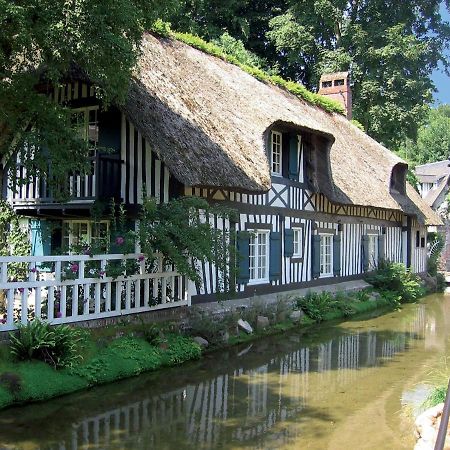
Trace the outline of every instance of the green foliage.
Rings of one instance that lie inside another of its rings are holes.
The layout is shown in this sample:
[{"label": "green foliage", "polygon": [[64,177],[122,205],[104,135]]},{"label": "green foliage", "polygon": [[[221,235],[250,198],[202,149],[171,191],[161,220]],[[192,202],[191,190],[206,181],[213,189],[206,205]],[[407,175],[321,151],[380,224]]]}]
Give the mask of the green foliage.
[{"label": "green foliage", "polygon": [[[106,106],[112,102],[120,104],[125,100],[130,76],[137,59],[143,30],[159,16],[163,16],[173,9],[176,0],[116,0],[106,3],[101,0],[68,2],[54,2],[50,0],[41,0],[37,2],[12,2],[0,0],[0,21],[2,28],[0,43],[0,157],[9,157],[19,151],[26,157],[21,160],[26,164],[28,177],[38,174],[47,178],[53,188],[64,186],[70,172],[74,170],[87,171],[87,144],[72,130],[67,106],[54,103],[46,94],[65,80],[68,74],[76,73],[89,79],[97,85],[96,94]],[[3,178],[0,170],[0,183]]]},{"label": "green foliage", "polygon": [[201,347],[197,343],[193,342],[190,338],[173,334],[167,334],[167,343],[168,347],[162,353],[161,361],[163,366],[171,366],[178,365],[186,361],[200,358],[201,354]]},{"label": "green foliage", "polygon": [[201,351],[198,345],[188,338],[180,336],[174,336],[170,335],[167,340],[168,344],[167,348],[162,349],[151,345],[144,340],[130,337],[126,337],[118,339],[113,342],[107,347],[99,351],[97,355],[92,358],[86,363],[76,367],[71,372],[86,380],[92,385],[109,382],[131,376],[137,375],[145,371],[154,370],[164,365],[174,365],[200,356]]},{"label": "green foliage", "polygon": [[450,105],[445,104],[429,110],[422,126],[418,129],[417,138],[408,140],[402,144],[399,150],[400,155],[415,165],[419,165],[448,159],[450,155]]},{"label": "green foliage", "polygon": [[[31,248],[30,241],[27,233],[20,227],[19,219],[10,204],[3,200],[0,200],[0,256],[25,256],[30,254]],[[27,264],[21,263],[14,263],[8,265],[8,279],[20,281],[26,279],[28,275],[28,268]],[[0,313],[2,308],[0,303]]]},{"label": "green foliage", "polygon": [[444,386],[438,386],[433,388],[433,389],[422,405],[425,409],[433,407],[445,401],[445,399],[447,391],[447,386],[443,385]]},{"label": "green foliage", "polygon": [[149,261],[153,259],[157,252],[163,255],[165,264],[175,266],[178,272],[199,284],[203,283],[199,271],[199,263],[206,260],[216,265],[219,274],[221,290],[226,291],[230,288],[230,274],[227,262],[233,249],[230,244],[230,237],[228,232],[215,229],[208,219],[214,214],[220,217],[228,218],[233,215],[233,211],[218,207],[212,207],[204,200],[192,197],[185,197],[158,204],[155,199],[145,198],[139,220],[138,238],[141,249]]},{"label": "green foliage", "polygon": [[10,350],[15,359],[20,360],[40,360],[56,368],[67,367],[72,366],[81,359],[80,350],[80,346],[83,340],[83,333],[79,329],[70,327],[65,325],[55,326],[36,320],[35,320],[25,325],[19,324],[17,334],[10,333]]},{"label": "green foliage", "polygon": [[306,296],[297,299],[296,304],[297,308],[302,310],[307,316],[317,322],[320,322],[324,320],[342,316],[347,317],[355,313],[352,307],[349,303],[351,297],[347,294],[341,293],[334,295],[328,292],[309,292]]},{"label": "green foliage", "polygon": [[424,291],[419,278],[408,269],[401,263],[394,263],[387,261],[381,261],[379,264],[377,269],[374,274],[367,277],[367,281],[373,285],[377,289],[385,296],[392,298],[391,296],[397,297],[401,302],[411,302],[416,300],[424,294]]},{"label": "green foliage", "polygon": [[265,69],[264,68],[266,64],[264,60],[246,49],[244,46],[243,42],[233,37],[227,32],[225,32],[218,38],[211,42],[221,48],[226,55],[236,58],[237,62],[241,64],[261,69]]},{"label": "green foliage", "polygon": [[364,127],[358,120],[354,119],[353,120],[352,118],[351,123],[354,125],[359,129],[362,131],[365,131]]},{"label": "green foliage", "polygon": [[430,244],[430,254],[427,261],[427,270],[428,274],[432,276],[436,276],[438,272],[439,266],[440,257],[445,245],[445,235],[441,233],[436,233],[433,241],[433,235],[430,233],[428,237],[428,241]]}]

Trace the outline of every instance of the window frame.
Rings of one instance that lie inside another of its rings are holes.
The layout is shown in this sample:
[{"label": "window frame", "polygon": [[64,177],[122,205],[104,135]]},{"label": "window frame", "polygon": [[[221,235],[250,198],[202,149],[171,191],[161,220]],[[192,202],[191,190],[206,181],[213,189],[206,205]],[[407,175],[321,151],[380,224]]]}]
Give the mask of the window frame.
[{"label": "window frame", "polygon": [[[99,122],[98,117],[99,105],[92,105],[90,106],[86,106],[74,108],[73,107],[70,111],[71,114],[77,114],[82,113],[84,114],[83,121],[83,138],[89,146],[90,156],[95,157],[98,145],[99,131]],[[89,139],[90,114],[91,111],[95,111],[95,122],[97,129],[97,138],[94,142]]]},{"label": "window frame", "polygon": [[[302,258],[303,256],[303,228],[301,227],[292,226],[291,228],[293,232],[293,251],[292,258]],[[299,239],[297,243],[296,241],[296,235],[298,235]],[[296,250],[296,244],[297,246],[297,253]]]},{"label": "window frame", "polygon": [[[249,250],[249,280],[248,285],[252,285],[266,283],[270,282],[269,276],[270,268],[270,230],[266,229],[255,229],[250,231]],[[263,277],[255,277],[255,274],[257,274],[261,266],[257,264],[260,257],[261,257],[260,252],[260,236],[265,235],[265,267],[264,265],[265,272]],[[251,242],[256,239],[256,244]],[[257,265],[253,264],[256,260]],[[253,279],[252,276],[252,270],[253,272]],[[252,249],[254,252],[252,255]]]},{"label": "window frame", "polygon": [[[334,271],[333,257],[334,259],[334,238],[335,234],[331,232],[319,232],[320,239],[319,250],[319,261],[320,265],[319,272],[319,278],[328,278],[334,276],[333,269]],[[330,246],[329,244],[330,250],[329,257],[330,259],[329,264],[330,268],[329,272],[322,272],[323,267],[327,264],[324,260],[323,247],[323,238],[330,238]]]},{"label": "window frame", "polygon": [[[91,246],[93,242],[92,239],[99,239],[99,237],[93,237],[93,228],[95,223],[100,225],[106,223],[107,241],[110,234],[110,220],[101,220],[97,222],[91,220],[75,219],[73,220],[64,220],[62,224],[62,244],[63,248],[66,248],[66,242],[68,242],[67,250],[69,254],[73,253],[69,250],[75,245],[81,245],[84,243],[78,242],[74,242],[74,235],[71,228],[75,224],[87,224],[87,232],[86,234],[87,238],[85,244]],[[107,249],[106,247],[105,252],[106,254]],[[105,243],[108,245],[108,242]]]},{"label": "window frame", "polygon": [[[271,131],[271,135],[270,158],[270,167],[272,176],[283,177],[282,149],[283,145],[283,133],[276,131]],[[275,164],[278,166],[278,171],[274,171],[274,154],[277,154],[279,159]],[[278,136],[279,140],[275,142],[274,136]],[[274,152],[275,144],[277,147],[278,152]]]}]

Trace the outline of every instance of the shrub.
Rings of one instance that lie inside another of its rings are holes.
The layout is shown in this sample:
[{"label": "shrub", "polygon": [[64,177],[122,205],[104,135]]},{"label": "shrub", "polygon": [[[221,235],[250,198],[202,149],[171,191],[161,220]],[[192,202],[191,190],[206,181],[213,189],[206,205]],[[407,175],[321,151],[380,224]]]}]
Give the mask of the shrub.
[{"label": "shrub", "polygon": [[436,291],[439,292],[444,292],[446,287],[446,281],[445,276],[441,273],[437,273],[436,276]]},{"label": "shrub", "polygon": [[80,350],[80,345],[83,340],[84,333],[81,330],[64,325],[55,326],[42,322],[38,320],[34,320],[26,325],[19,325],[17,335],[10,334],[10,347],[11,353],[16,360],[30,360],[34,359],[42,361],[56,368],[65,367],[69,367],[81,359]]},{"label": "shrub", "polygon": [[307,316],[316,321],[320,322],[324,320],[326,314],[331,311],[332,308],[336,302],[330,293],[326,292],[317,293],[315,292],[308,292],[306,296],[297,299],[296,304],[297,308],[302,310]]},{"label": "shrub", "polygon": [[417,299],[423,295],[424,291],[420,282],[420,279],[401,263],[394,263],[387,261],[381,261],[378,266],[378,268],[374,274],[367,277],[367,281],[373,285],[377,289],[381,291],[382,293],[388,291],[398,296],[401,302],[411,302]]}]

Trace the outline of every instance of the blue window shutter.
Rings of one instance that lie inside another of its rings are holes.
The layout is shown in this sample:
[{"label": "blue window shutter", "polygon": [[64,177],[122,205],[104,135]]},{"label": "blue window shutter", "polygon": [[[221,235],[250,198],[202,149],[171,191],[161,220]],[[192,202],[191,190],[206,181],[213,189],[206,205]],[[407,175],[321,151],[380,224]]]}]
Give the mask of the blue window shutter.
[{"label": "blue window shutter", "polygon": [[269,255],[270,259],[269,264],[269,277],[270,281],[280,280],[281,274],[281,232],[270,232],[270,248]]},{"label": "blue window shutter", "polygon": [[312,238],[312,277],[317,279],[320,275],[320,235],[313,235]]},{"label": "blue window shutter", "polygon": [[363,235],[362,238],[362,253],[363,271],[367,271],[369,267],[369,238],[367,235]]},{"label": "blue window shutter", "polygon": [[379,235],[378,240],[378,262],[385,259],[385,246],[386,236],[384,235]]},{"label": "blue window shutter", "polygon": [[336,277],[340,275],[341,267],[341,237],[339,234],[333,237],[333,273]]},{"label": "blue window shutter", "polygon": [[294,252],[294,231],[291,229],[285,229],[284,242],[284,256],[287,257],[292,257]]},{"label": "blue window shutter", "polygon": [[298,163],[298,135],[291,135],[289,142],[289,179],[294,180],[298,180],[298,174],[299,170]]},{"label": "blue window shutter", "polygon": [[50,256],[52,248],[51,243],[51,222],[46,220],[39,220],[35,219],[30,221],[31,234],[32,256]]},{"label": "blue window shutter", "polygon": [[34,219],[30,221],[31,237],[31,256],[43,256],[43,248],[41,228],[41,221]]},{"label": "blue window shutter", "polygon": [[244,284],[249,282],[249,253],[250,235],[247,231],[242,231],[237,233],[237,283]]}]

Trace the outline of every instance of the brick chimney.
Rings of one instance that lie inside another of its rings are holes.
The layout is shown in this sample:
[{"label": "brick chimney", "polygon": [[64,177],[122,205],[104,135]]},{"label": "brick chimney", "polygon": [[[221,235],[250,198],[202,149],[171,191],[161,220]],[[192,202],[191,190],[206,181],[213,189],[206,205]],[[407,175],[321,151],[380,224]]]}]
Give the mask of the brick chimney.
[{"label": "brick chimney", "polygon": [[326,96],[337,101],[343,105],[348,120],[351,120],[352,116],[352,95],[350,85],[350,76],[348,72],[336,72],[338,73],[323,74],[320,79],[319,94]]}]

